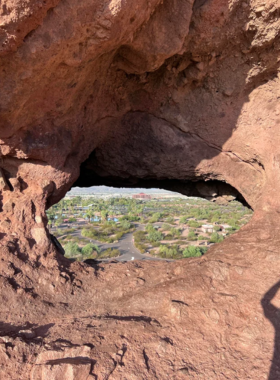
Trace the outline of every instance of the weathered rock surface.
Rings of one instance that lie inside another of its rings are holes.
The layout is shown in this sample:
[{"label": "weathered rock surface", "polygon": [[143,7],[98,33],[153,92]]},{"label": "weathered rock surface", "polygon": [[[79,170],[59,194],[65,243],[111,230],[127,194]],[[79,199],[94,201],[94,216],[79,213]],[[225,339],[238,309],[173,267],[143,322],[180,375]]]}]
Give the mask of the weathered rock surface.
[{"label": "weathered rock surface", "polygon": [[[0,147],[1,151],[0,176],[1,200],[0,243],[1,318],[0,333],[0,378],[17,379],[206,379],[280,379],[280,340],[279,301],[276,296],[280,271],[279,250],[280,172],[279,137],[280,109],[279,63],[280,1],[200,0],[156,0],[106,1],[92,0],[14,1],[1,1],[0,56]],[[253,220],[237,234],[211,250],[204,258],[172,263],[139,263],[113,264],[92,268],[85,264],[70,263],[58,253],[46,227],[45,209],[60,200],[75,182],[80,185],[111,184],[130,186],[158,186],[212,199],[238,199],[249,204],[256,211]]]}]

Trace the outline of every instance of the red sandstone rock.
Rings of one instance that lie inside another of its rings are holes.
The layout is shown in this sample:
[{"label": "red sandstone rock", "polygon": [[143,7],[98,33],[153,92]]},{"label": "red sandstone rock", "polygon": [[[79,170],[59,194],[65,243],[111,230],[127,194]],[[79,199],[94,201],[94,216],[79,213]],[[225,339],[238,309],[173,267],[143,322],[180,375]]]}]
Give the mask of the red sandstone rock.
[{"label": "red sandstone rock", "polygon": [[[120,1],[29,1],[2,1],[0,44],[0,130],[1,166],[0,277],[1,285],[0,378],[13,379],[186,379],[279,379],[279,304],[277,296],[279,273],[279,142],[279,2],[271,0],[265,2],[236,0]],[[248,203],[256,211],[253,220],[237,234],[211,250],[204,258],[172,262],[112,264],[92,268],[85,264],[71,263],[57,252],[47,229],[46,208],[60,200],[76,180],[79,185],[110,184],[159,186],[209,198],[236,197]]]}]

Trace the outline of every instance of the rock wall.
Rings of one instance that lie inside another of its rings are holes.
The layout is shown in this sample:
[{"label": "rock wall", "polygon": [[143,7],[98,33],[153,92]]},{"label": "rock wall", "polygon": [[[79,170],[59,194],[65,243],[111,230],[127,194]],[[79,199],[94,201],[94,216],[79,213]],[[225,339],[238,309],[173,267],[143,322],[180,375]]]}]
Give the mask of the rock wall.
[{"label": "rock wall", "polygon": [[[278,304],[272,303],[279,286],[279,247],[280,175],[279,137],[280,110],[279,63],[280,1],[200,0],[136,0],[126,1],[72,0],[39,1],[5,0],[1,2],[0,55],[0,146],[1,150],[0,175],[0,247],[1,315],[0,336],[0,377],[12,379],[184,379],[279,379],[277,350],[279,343]],[[85,186],[105,183],[129,186],[158,184],[162,187],[209,198],[236,197],[256,210],[252,222],[201,259],[192,259],[174,263],[142,263],[114,264],[92,268],[85,264],[71,263],[59,254],[49,235],[45,210],[60,200],[74,183]]]}]

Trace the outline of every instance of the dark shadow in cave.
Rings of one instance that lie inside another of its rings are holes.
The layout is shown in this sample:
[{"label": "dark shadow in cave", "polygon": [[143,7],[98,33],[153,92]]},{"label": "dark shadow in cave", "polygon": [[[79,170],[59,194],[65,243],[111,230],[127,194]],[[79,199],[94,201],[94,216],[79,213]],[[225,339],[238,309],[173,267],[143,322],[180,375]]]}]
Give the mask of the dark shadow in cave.
[{"label": "dark shadow in cave", "polygon": [[273,287],[269,289],[263,297],[261,301],[261,305],[262,305],[265,317],[270,321],[273,326],[275,330],[274,347],[274,351],[272,359],[271,366],[268,378],[268,380],[279,380],[280,376],[280,308],[275,307],[272,303],[272,301],[280,287],[280,281],[278,281]]},{"label": "dark shadow in cave", "polygon": [[206,199],[213,202],[222,201],[222,198],[232,200],[236,200],[250,209],[252,209],[240,192],[232,186],[223,181],[213,180],[204,181],[200,180],[194,181],[171,179],[164,179],[160,180],[156,179],[140,179],[131,177],[129,178],[122,178],[110,176],[106,177],[102,177],[98,175],[88,167],[88,162],[94,161],[95,151],[90,156],[88,160],[82,163],[80,170],[80,176],[73,186],[74,187],[104,186],[102,185],[118,188],[143,188],[147,189],[156,188],[180,193],[189,197],[197,197]]}]

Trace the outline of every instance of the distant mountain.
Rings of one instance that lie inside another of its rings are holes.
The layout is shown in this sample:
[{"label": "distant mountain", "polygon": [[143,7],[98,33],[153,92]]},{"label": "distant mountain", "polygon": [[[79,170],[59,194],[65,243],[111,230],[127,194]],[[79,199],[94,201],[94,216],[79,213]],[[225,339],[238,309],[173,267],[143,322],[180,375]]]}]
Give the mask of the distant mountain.
[{"label": "distant mountain", "polygon": [[92,187],[84,188],[76,187],[71,189],[67,194],[67,196],[72,195],[76,195],[97,194],[110,194],[114,193],[123,194],[137,194],[141,192],[148,194],[173,194],[175,193],[170,191],[159,189],[154,189],[132,188],[118,188],[103,186],[94,186]]}]

